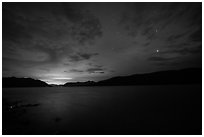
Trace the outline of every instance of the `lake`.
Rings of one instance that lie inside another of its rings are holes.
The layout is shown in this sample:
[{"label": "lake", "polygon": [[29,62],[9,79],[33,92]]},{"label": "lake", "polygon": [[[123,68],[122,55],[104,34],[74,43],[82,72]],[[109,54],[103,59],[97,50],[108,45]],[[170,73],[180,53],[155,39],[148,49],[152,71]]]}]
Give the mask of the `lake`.
[{"label": "lake", "polygon": [[154,86],[121,86],[85,87],[67,87],[17,88],[3,88],[3,110],[2,114],[3,126],[3,134],[32,134],[41,135],[45,134],[49,135],[51,134],[98,135],[136,135],[161,134],[165,135],[186,134],[202,134],[202,85],[156,85]]}]

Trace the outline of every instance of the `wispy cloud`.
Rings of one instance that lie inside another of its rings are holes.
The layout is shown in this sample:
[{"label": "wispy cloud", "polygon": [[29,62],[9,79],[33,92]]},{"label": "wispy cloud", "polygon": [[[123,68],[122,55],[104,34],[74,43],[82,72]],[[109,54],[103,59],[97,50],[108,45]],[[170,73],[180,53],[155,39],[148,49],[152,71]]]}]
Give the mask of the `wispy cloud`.
[{"label": "wispy cloud", "polygon": [[70,70],[69,71],[69,72],[80,73],[81,73],[85,71],[77,69],[72,69]]},{"label": "wispy cloud", "polygon": [[[2,6],[2,39],[2,54],[3,76],[22,76],[46,79],[66,77],[71,77],[73,81],[87,80],[89,77],[93,80],[100,79],[115,75],[125,75],[156,70],[153,68],[164,67],[170,69],[173,67],[178,68],[200,66],[201,62],[202,50],[202,3],[146,3],[70,3],[8,3],[4,2]],[[114,69],[114,73],[110,72]]]},{"label": "wispy cloud", "polygon": [[[135,3],[130,6],[131,10],[128,11],[124,14],[121,22],[123,23],[129,35],[135,39],[135,42],[138,43],[137,46],[141,46],[148,51],[155,51],[159,48],[161,52],[153,54],[153,56],[151,52],[148,56],[147,59],[152,62],[164,62],[174,61],[179,62],[182,60],[187,60],[191,55],[193,59],[193,57],[200,56],[202,47],[201,45],[202,43],[202,32],[201,26],[202,16],[201,12],[202,8],[202,3]],[[181,59],[175,59],[179,57]]]},{"label": "wispy cloud", "polygon": [[73,54],[75,55],[70,55],[69,58],[71,62],[76,62],[86,60],[88,60],[93,57],[98,55],[98,53],[82,53],[78,52],[78,53]]},{"label": "wispy cloud", "polygon": [[3,8],[3,42],[4,40],[3,49],[3,56],[9,56],[8,51],[12,54],[16,56],[15,54],[16,50],[10,51],[11,48],[15,48],[17,46],[17,50],[25,50],[19,54],[23,55],[29,52],[33,52],[34,54],[37,52],[44,52],[44,54],[48,54],[50,57],[50,61],[53,61],[53,59],[61,58],[63,55],[73,51],[72,49],[79,45],[82,46],[88,42],[94,40],[94,38],[102,35],[100,23],[96,17],[89,13],[82,12],[76,8],[72,7],[72,3],[63,5],[59,3],[55,4],[38,4],[40,3],[34,4],[24,3],[20,4],[12,3],[4,3]]}]

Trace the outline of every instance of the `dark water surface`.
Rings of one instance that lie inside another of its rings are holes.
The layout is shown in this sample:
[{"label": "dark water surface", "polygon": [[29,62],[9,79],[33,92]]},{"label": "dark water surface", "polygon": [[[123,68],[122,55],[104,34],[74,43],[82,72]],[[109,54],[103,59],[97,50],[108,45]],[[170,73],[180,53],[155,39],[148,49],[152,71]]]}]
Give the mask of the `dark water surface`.
[{"label": "dark water surface", "polygon": [[63,87],[29,88],[3,88],[3,128],[3,134],[78,134],[93,134],[97,135],[104,134],[113,134],[118,135],[123,134],[136,134],[134,135],[143,134],[202,134],[202,89],[201,85],[165,85],[163,86],[124,86],[102,87]]}]

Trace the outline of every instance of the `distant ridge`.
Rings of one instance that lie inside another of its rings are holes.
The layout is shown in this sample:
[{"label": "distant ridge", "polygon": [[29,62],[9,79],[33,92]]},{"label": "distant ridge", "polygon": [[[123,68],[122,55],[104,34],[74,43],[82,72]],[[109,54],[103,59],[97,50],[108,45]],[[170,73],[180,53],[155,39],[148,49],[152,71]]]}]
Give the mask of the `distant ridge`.
[{"label": "distant ridge", "polygon": [[50,86],[46,83],[42,81],[33,79],[31,78],[20,78],[12,77],[8,77],[6,78],[2,78],[2,86],[3,88],[10,87],[48,87]]},{"label": "distant ridge", "polygon": [[82,82],[68,82],[63,85],[48,85],[47,83],[40,80],[36,80],[31,78],[20,78],[12,77],[2,78],[2,86],[3,88],[10,87],[50,87],[63,86],[67,87],[74,86],[108,86],[137,85],[157,85],[178,84],[202,84],[202,69],[200,68],[187,68],[189,69],[176,70],[172,70],[155,72],[142,74],[135,74],[127,76],[119,76],[104,80],[96,82],[92,81]]},{"label": "distant ridge", "polygon": [[202,69],[200,68],[187,68],[189,69],[175,70],[161,71],[157,72],[141,74],[137,74],[126,76],[121,76],[115,77],[108,79],[96,82],[91,81],[85,82],[65,83],[64,86],[105,86],[124,85],[157,85],[176,84],[201,84],[202,82]]}]

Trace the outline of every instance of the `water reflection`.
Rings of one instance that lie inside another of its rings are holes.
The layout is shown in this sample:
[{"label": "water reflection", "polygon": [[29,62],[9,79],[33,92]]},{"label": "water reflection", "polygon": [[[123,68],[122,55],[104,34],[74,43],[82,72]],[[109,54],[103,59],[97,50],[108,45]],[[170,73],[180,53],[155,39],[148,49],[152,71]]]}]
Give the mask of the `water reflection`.
[{"label": "water reflection", "polygon": [[[56,88],[41,88],[7,89],[3,89],[3,96],[7,100],[3,99],[3,134],[166,134],[173,133],[177,134],[186,133],[199,133],[201,126],[201,106],[202,102],[200,86],[171,86],[167,87],[157,86],[153,86],[148,88],[145,86],[136,86],[134,87],[88,87]],[[190,103],[189,100],[193,100]]]}]

